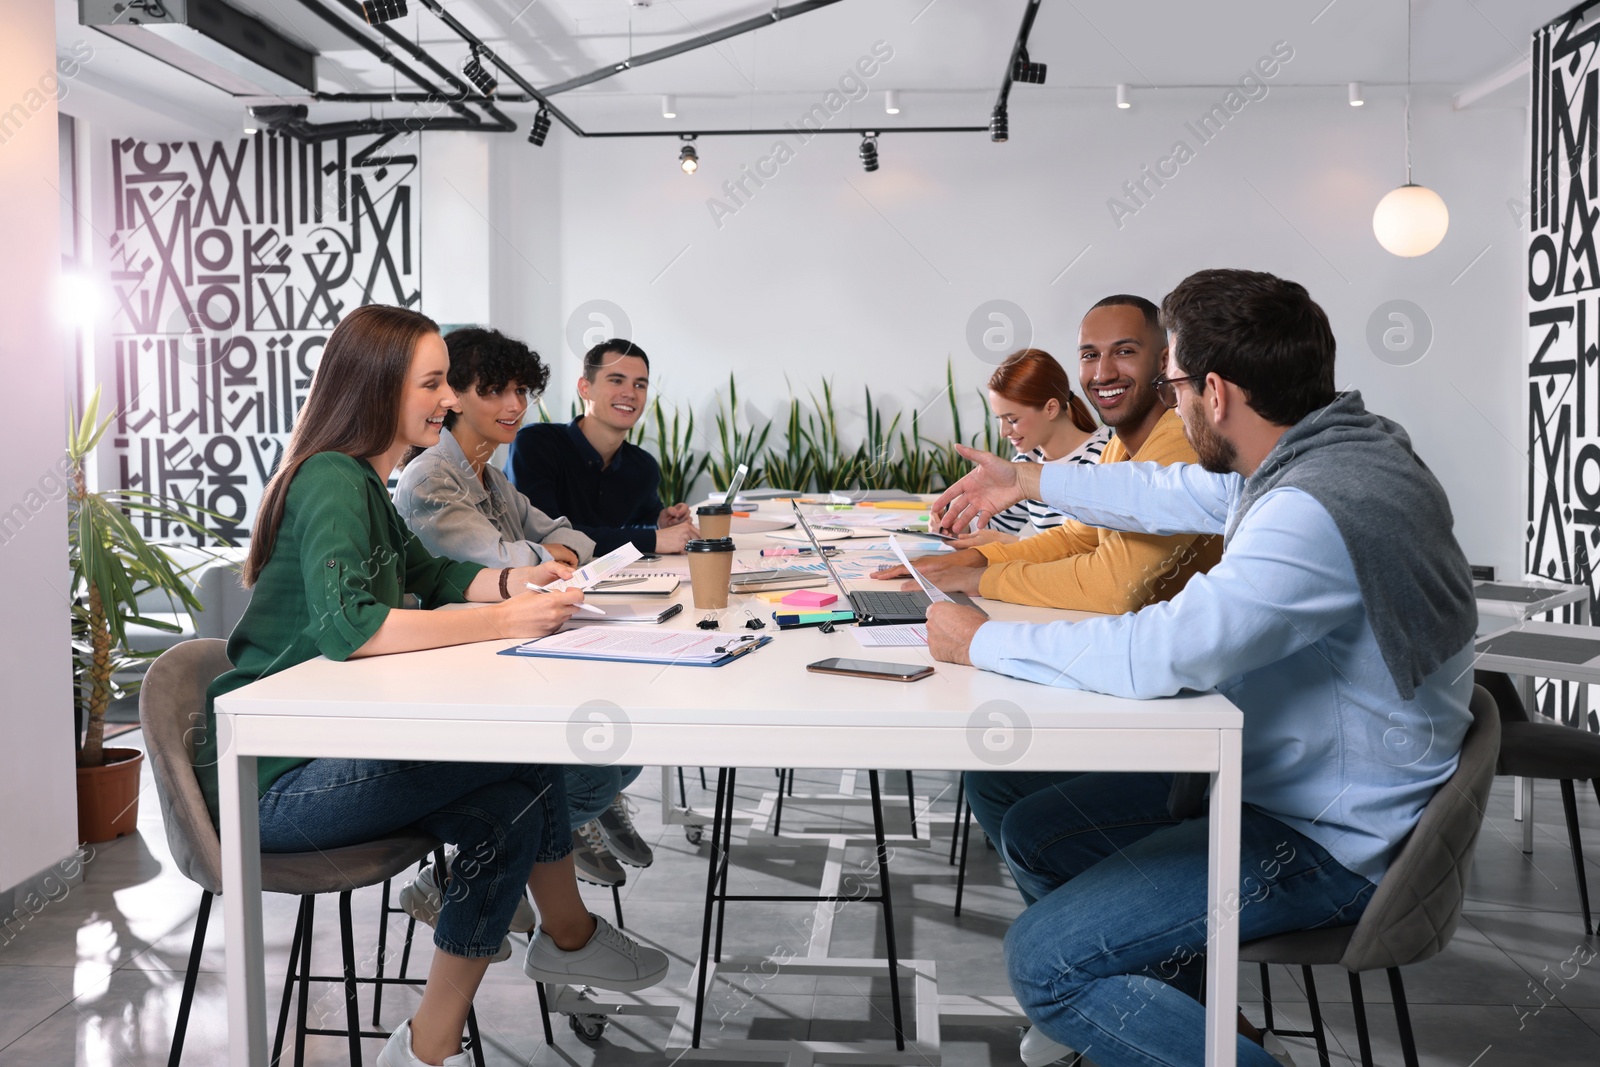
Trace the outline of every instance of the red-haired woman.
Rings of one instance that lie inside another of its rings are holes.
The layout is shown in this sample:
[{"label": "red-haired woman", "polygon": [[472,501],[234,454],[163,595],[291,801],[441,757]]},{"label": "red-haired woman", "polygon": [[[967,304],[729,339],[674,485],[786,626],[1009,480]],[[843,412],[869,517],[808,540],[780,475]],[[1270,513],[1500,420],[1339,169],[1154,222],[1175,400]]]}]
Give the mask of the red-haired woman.
[{"label": "red-haired woman", "polygon": [[[1016,462],[1094,464],[1110,437],[1110,427],[1100,427],[1086,403],[1072,391],[1068,374],[1048,352],[1030,348],[1013,353],[995,371],[988,382],[989,402],[1002,434],[1014,446]],[[1064,515],[1040,501],[1028,500],[994,516],[986,527],[952,543],[961,549],[987,543],[1010,542],[1062,523]]]},{"label": "red-haired woman", "polygon": [[[437,445],[444,416],[459,403],[446,381],[449,355],[433,321],[411,310],[373,305],[352,310],[331,333],[284,455],[262,495],[244,573],[254,597],[227,645],[234,669],[215,680],[208,693],[205,734],[195,765],[214,818],[217,810],[213,700],[250,682],[321,655],[337,660],[506,638],[534,638],[551,633],[572,615],[582,593],[535,595],[523,586],[571,574],[566,564],[493,568],[431,556],[400,519],[386,491],[386,479],[407,449]],[[579,895],[571,855],[563,772],[559,766],[382,760],[273,758],[258,760],[261,850],[297,852],[359,844],[413,824],[458,847],[457,858],[436,924],[434,954],[426,987],[413,1017],[395,1031],[378,1059],[379,1067],[466,1066],[472,1057],[461,1049],[462,1030],[473,998],[491,960],[498,954],[526,886],[537,904],[539,924],[524,959],[524,972],[538,980],[622,990],[642,989],[665,976],[666,956],[639,945],[587,911]],[[476,611],[397,610],[407,592],[431,605],[467,601],[494,602]]]}]

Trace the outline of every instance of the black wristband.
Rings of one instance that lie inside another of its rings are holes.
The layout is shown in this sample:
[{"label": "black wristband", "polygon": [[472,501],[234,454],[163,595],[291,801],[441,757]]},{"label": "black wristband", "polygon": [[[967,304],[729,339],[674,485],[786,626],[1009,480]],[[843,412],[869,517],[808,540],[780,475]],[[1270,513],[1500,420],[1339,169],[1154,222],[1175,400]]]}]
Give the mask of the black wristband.
[{"label": "black wristband", "polygon": [[508,585],[511,568],[502,568],[499,580],[499,590],[503,600],[507,600],[511,596]]}]

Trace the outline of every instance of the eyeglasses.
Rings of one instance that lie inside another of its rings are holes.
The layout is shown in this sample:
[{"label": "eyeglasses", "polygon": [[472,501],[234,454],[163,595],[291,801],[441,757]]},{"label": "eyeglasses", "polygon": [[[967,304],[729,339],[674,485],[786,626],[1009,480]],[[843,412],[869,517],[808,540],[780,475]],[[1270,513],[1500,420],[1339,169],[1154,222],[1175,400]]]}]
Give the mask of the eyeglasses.
[{"label": "eyeglasses", "polygon": [[1206,375],[1189,375],[1176,377],[1159,377],[1152,382],[1161,403],[1168,409],[1176,408],[1178,401],[1178,392],[1176,386],[1183,382],[1197,382],[1195,389],[1197,393],[1203,391]]}]

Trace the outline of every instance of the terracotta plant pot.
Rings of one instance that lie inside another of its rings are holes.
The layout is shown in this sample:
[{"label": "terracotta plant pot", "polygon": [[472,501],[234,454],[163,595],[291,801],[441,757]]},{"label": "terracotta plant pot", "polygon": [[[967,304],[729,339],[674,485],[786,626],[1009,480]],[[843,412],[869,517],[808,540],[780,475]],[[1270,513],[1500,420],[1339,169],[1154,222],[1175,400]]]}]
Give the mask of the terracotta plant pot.
[{"label": "terracotta plant pot", "polygon": [[77,767],[78,834],[80,842],[95,843],[110,841],[133,832],[137,824],[140,775],[144,753],[137,749],[105,747],[104,752],[106,763],[103,767]]}]

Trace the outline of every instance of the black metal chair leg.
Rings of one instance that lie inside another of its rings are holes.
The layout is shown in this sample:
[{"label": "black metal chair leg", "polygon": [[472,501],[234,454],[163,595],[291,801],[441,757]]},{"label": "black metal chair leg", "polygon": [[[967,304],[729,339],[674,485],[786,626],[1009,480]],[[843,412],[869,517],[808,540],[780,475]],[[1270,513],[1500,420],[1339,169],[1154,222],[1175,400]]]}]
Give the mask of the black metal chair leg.
[{"label": "black metal chair leg", "polygon": [[475,1067],[486,1067],[481,1038],[474,1008],[469,1008],[469,1013],[467,1019],[467,1027],[473,1055]]},{"label": "black metal chair leg", "polygon": [[1349,976],[1350,986],[1362,1067],[1374,1067],[1369,1030],[1359,972],[1350,971]]},{"label": "black metal chair leg", "polygon": [[309,984],[314,926],[314,896],[302,896],[301,908],[303,932],[300,947],[301,951],[300,964],[297,977],[298,995],[295,1043],[295,1067],[304,1067],[304,1052],[309,1001]]},{"label": "black metal chair leg", "polygon": [[780,770],[774,811],[773,826],[773,835],[781,833],[781,825],[785,795],[785,787],[789,777],[793,772]]},{"label": "black metal chair leg", "polygon": [[536,987],[545,1041],[547,1045],[553,1046],[554,1040],[551,1024],[548,1003],[544,983],[536,981]]},{"label": "black metal chair leg", "polygon": [[702,790],[706,790],[709,788],[707,781],[704,766],[698,768],[700,781]]},{"label": "black metal chair leg", "polygon": [[383,883],[380,909],[375,972],[375,976],[380,980],[374,984],[372,1023],[375,1027],[380,1025],[381,1008],[384,986],[382,980],[385,972],[388,922],[390,912],[391,880],[387,878]]},{"label": "black metal chair leg", "polygon": [[1593,927],[1586,880],[1585,866],[1579,829],[1574,784],[1572,780],[1560,780],[1560,786],[1576,881],[1581,905],[1585,936],[1589,935]]},{"label": "black metal chair leg", "polygon": [[1302,970],[1306,985],[1309,1009],[1312,1025],[1312,1035],[1316,1045],[1319,1067],[1331,1067],[1330,1057],[1312,970],[1311,966],[1303,966]]},{"label": "black metal chair leg", "polygon": [[1306,1001],[1310,1008],[1310,1033],[1312,1040],[1317,1041],[1317,1067],[1331,1067],[1331,1062],[1328,1058],[1328,1032],[1322,1029],[1322,1006],[1317,1000],[1317,981],[1310,971],[1309,966],[1302,966],[1301,972],[1306,978]]},{"label": "black metal chair leg", "polygon": [[718,882],[718,865],[720,856],[723,806],[727,776],[727,768],[719,768],[712,827],[710,855],[708,862],[708,876],[704,906],[702,937],[700,949],[691,1047],[698,1048],[700,1043],[706,988],[706,972],[708,967],[713,915]]},{"label": "black metal chair leg", "polygon": [[917,820],[917,811],[915,805],[915,793],[913,772],[908,769],[905,773],[909,814],[911,826],[911,835],[914,840],[918,837]]},{"label": "black metal chair leg", "polygon": [[[416,925],[416,920],[408,915],[407,927],[398,975],[402,979],[406,978],[414,937]],[[422,859],[418,864],[419,874],[426,866],[428,861]]]},{"label": "black metal chair leg", "polygon": [[1388,973],[1405,1067],[1418,1067],[1418,1060],[1408,1007],[1401,974],[1399,968],[1389,968]]},{"label": "black metal chair leg", "polygon": [[205,937],[213,896],[210,891],[203,891],[196,919],[195,931],[183,986],[168,1063],[169,1067],[178,1067],[180,1061],[204,946]]},{"label": "black metal chair leg", "polygon": [[877,771],[868,771],[868,777],[872,803],[879,883],[884,915],[891,1001],[897,1051],[903,1051],[905,1046],[899,989],[897,948],[888,863],[888,852],[885,840],[884,823]]},{"label": "black metal chair leg", "polygon": [[625,929],[622,907],[620,899],[620,889],[618,885],[613,885],[611,889],[613,897],[617,930]]},{"label": "black metal chair leg", "polygon": [[722,848],[723,860],[718,894],[715,944],[713,958],[720,963],[726,906],[727,889],[730,865],[732,824],[736,798],[735,790],[736,768],[729,768],[726,807],[726,812],[723,823],[723,837]]},{"label": "black metal chair leg", "polygon": [[1274,1016],[1273,1016],[1269,966],[1265,963],[1261,963],[1259,967],[1261,979],[1261,989],[1263,998],[1264,1018],[1262,1033],[1269,1032],[1274,1029]]},{"label": "black metal chair leg", "polygon": [[[788,774],[788,783],[787,792],[788,796],[792,798],[794,794],[795,787],[796,769],[790,768]],[[1600,792],[1597,792],[1597,796],[1600,796]]]},{"label": "black metal chair leg", "polygon": [[351,1067],[361,1067],[362,1060],[361,1045],[361,1019],[358,999],[351,905],[351,891],[347,890],[339,894],[339,909],[343,983],[346,1009],[347,1033]]},{"label": "black metal chair leg", "polygon": [[972,817],[970,804],[965,804],[959,813],[961,844],[954,915],[959,918],[964,892],[964,882],[968,859],[968,852],[970,841],[970,832]]},{"label": "black metal chair leg", "polygon": [[687,809],[688,806],[687,801],[685,779],[683,768],[681,766],[677,768],[677,778],[680,796],[680,807]]},{"label": "black metal chair leg", "polygon": [[949,859],[949,864],[954,866],[956,859],[961,817],[965,802],[964,789],[964,772],[957,772],[958,790],[955,805],[956,820],[952,824],[952,835]]},{"label": "black metal chair leg", "polygon": [[304,919],[303,908],[297,910],[297,918],[290,947],[272,1054],[268,1067],[279,1067],[281,1060],[287,1026],[289,1011],[291,1006],[300,953]]}]

